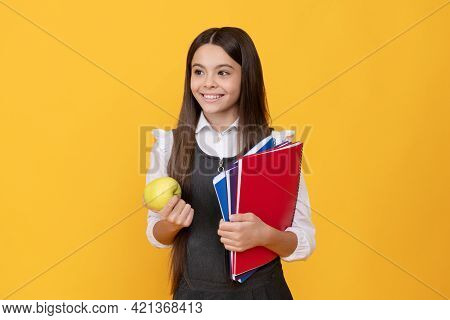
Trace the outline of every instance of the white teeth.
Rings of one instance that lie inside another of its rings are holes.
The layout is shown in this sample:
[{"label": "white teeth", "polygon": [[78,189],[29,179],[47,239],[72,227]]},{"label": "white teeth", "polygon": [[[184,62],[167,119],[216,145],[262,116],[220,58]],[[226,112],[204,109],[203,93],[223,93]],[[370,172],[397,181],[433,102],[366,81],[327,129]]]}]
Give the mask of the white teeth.
[{"label": "white teeth", "polygon": [[221,97],[221,95],[205,95],[203,96],[207,99],[217,99]]}]

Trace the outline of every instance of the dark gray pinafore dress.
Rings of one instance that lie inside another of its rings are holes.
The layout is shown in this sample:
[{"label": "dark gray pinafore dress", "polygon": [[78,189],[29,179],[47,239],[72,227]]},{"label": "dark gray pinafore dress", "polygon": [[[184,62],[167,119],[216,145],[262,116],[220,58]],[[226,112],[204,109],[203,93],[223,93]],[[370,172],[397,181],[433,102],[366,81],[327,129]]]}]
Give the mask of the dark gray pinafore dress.
[{"label": "dark gray pinafore dress", "polygon": [[[288,300],[293,298],[284,277],[280,256],[261,268],[242,284],[230,279],[229,260],[229,252],[220,241],[220,237],[217,233],[220,221],[222,217],[213,185],[213,178],[218,174],[219,158],[207,154],[196,144],[194,162],[194,168],[191,179],[192,187],[192,195],[191,204],[195,211],[187,244],[187,251],[185,275],[191,283],[187,283],[183,276],[174,294],[173,299],[180,300],[229,299],[247,300],[252,299],[269,299]],[[237,157],[223,158],[223,167],[227,168]]]}]

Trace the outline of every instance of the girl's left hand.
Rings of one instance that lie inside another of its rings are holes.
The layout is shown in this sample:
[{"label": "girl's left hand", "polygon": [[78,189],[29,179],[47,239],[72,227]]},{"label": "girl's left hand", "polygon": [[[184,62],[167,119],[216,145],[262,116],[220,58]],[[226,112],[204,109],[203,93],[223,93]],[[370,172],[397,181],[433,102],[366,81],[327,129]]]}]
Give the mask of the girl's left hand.
[{"label": "girl's left hand", "polygon": [[239,252],[258,246],[263,246],[265,243],[268,225],[262,221],[259,217],[250,212],[251,213],[245,213],[233,214],[230,218],[232,222],[226,222],[221,218],[218,231],[218,235],[221,236],[220,240],[224,245],[227,250]]}]

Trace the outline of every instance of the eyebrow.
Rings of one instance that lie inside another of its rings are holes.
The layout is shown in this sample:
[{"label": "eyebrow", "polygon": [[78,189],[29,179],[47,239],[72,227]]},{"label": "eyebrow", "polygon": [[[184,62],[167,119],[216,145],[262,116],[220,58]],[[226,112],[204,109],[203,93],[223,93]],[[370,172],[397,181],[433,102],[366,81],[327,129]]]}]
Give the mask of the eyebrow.
[{"label": "eyebrow", "polygon": [[[215,67],[216,69],[222,67],[228,67],[232,69],[234,69],[231,65],[227,64],[222,64],[218,65]],[[205,68],[204,66],[198,63],[196,63],[192,65],[192,68],[196,66],[198,66],[204,68]]]}]

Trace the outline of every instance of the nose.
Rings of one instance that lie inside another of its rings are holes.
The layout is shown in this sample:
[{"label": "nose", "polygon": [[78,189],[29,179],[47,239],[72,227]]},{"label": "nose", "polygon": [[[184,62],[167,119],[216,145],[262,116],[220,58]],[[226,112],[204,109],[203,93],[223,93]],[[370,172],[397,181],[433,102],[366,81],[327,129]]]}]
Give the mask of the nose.
[{"label": "nose", "polygon": [[213,75],[213,74],[206,76],[205,79],[204,83],[204,87],[215,87],[216,85]]}]

